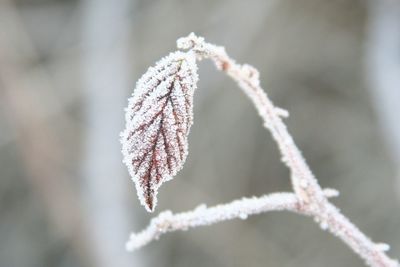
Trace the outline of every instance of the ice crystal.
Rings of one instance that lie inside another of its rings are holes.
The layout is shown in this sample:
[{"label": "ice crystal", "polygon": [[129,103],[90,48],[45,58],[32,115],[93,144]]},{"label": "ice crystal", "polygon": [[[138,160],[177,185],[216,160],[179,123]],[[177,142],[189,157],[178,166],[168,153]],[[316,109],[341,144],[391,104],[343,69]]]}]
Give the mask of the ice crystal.
[{"label": "ice crystal", "polygon": [[159,61],[155,67],[150,67],[147,71],[138,81],[132,96],[126,109],[126,128],[121,134],[122,151],[124,156],[124,161],[135,184],[141,204],[145,206],[148,211],[153,211],[157,201],[157,191],[162,183],[171,179],[182,168],[188,153],[188,145],[187,138],[190,128],[193,123],[193,95],[198,78],[195,57],[192,52],[174,52]]},{"label": "ice crystal", "polygon": [[390,250],[390,245],[389,245],[385,243],[378,243],[376,244],[375,245],[375,246],[377,250],[385,252]]}]

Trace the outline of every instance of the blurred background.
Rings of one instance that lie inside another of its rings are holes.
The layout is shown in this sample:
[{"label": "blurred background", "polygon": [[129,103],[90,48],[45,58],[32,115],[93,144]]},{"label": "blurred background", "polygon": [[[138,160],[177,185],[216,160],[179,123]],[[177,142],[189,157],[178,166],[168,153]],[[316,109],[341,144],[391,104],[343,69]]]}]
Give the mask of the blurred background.
[{"label": "blurred background", "polygon": [[[214,43],[225,46],[229,54],[239,62],[252,64],[260,70],[263,87],[277,105],[290,111],[291,116],[285,121],[323,187],[334,187],[342,193],[334,201],[351,220],[376,241],[391,244],[391,257],[400,257],[400,122],[400,0],[367,1],[323,0],[226,0],[220,1],[144,0],[0,0],[0,267],[25,267],[192,266],[363,266],[363,262],[340,241],[322,230],[308,218],[288,213],[271,213],[166,235],[137,252],[129,254],[123,248],[129,232],[141,230],[152,217],[140,205],[120,154],[119,133],[124,127],[124,108],[138,78],[160,58],[175,49],[175,40],[193,31]],[[177,212],[191,209],[201,203],[212,205],[243,197],[290,189],[288,170],[280,163],[278,151],[251,104],[233,82],[215,69],[211,62],[200,62],[198,90],[195,95],[195,122],[190,135],[190,154],[184,168],[175,179],[161,187],[156,213],[167,208]]]}]

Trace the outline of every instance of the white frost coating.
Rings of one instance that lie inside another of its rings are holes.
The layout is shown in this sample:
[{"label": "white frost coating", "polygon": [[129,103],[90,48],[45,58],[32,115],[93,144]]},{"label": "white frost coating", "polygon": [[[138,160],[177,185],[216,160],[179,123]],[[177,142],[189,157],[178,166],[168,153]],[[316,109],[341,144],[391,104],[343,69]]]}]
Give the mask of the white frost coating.
[{"label": "white frost coating", "polygon": [[288,118],[289,116],[289,112],[287,110],[277,107],[275,109],[276,114],[281,117],[284,118]]},{"label": "white frost coating", "polygon": [[334,197],[338,197],[340,194],[341,193],[337,190],[332,188],[326,188],[322,190],[324,191],[323,192],[325,196],[325,197],[330,198]]},{"label": "white frost coating", "polygon": [[325,222],[321,222],[320,224],[320,228],[325,231],[328,229],[328,224]]},{"label": "white frost coating", "polygon": [[305,179],[301,179],[300,182],[300,186],[305,189],[305,187],[306,189],[308,185],[308,181]]},{"label": "white frost coating", "polygon": [[177,51],[161,59],[154,67],[150,67],[147,71],[138,81],[127,108],[125,116],[126,120],[126,128],[121,134],[122,151],[124,158],[123,162],[127,165],[130,174],[135,184],[141,204],[145,206],[148,211],[153,211],[156,205],[158,189],[163,182],[171,180],[182,167],[186,159],[188,152],[187,138],[190,128],[193,123],[193,96],[198,78],[195,57],[192,52],[183,52]]},{"label": "white frost coating", "polygon": [[377,243],[376,246],[377,249],[381,251],[384,251],[385,252],[390,250],[390,245],[389,245],[385,243]]}]

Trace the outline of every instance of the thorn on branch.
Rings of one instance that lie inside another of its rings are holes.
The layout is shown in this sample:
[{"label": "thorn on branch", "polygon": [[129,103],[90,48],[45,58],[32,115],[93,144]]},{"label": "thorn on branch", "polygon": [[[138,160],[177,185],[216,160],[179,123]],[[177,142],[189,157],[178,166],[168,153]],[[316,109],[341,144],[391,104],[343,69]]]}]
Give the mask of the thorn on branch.
[{"label": "thorn on branch", "polygon": [[330,198],[334,197],[338,197],[340,194],[341,193],[337,190],[332,188],[326,188],[322,190],[324,191],[323,192],[325,196],[325,197]]},{"label": "thorn on branch", "polygon": [[275,107],[275,111],[278,116],[282,118],[288,118],[289,116],[289,112],[287,110],[277,107]]},{"label": "thorn on branch", "polygon": [[389,245],[385,243],[377,243],[375,246],[377,250],[381,251],[386,252],[390,250],[390,245]]}]

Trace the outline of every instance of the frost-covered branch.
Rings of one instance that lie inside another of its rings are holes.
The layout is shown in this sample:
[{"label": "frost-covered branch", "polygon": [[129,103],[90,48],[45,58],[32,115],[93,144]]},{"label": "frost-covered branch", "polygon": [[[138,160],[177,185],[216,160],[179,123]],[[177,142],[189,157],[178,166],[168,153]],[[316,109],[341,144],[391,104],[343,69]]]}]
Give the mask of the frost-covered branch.
[{"label": "frost-covered branch", "polygon": [[374,243],[353,224],[332,204],[328,201],[327,197],[337,195],[336,191],[322,189],[310,169],[293,140],[281,118],[288,116],[288,112],[274,105],[260,86],[259,73],[255,68],[249,65],[239,65],[227,55],[224,48],[204,42],[203,38],[195,36],[192,32],[188,37],[179,39],[177,43],[179,49],[188,49],[195,53],[198,60],[207,58],[213,60],[217,67],[237,82],[239,86],[251,100],[264,122],[264,126],[270,131],[280,150],[282,161],[291,170],[291,178],[294,194],[286,193],[280,193],[253,199],[243,199],[227,204],[208,209],[202,208],[189,212],[175,215],[169,212],[161,213],[159,217],[153,219],[149,227],[139,234],[132,234],[130,240],[127,244],[128,249],[132,250],[148,243],[165,232],[188,229],[190,227],[205,225],[231,219],[273,210],[289,210],[313,217],[315,221],[319,223],[322,229],[328,230],[341,239],[370,266],[386,267],[399,266],[398,262],[389,258],[384,251],[389,249],[388,245]]},{"label": "frost-covered branch", "polygon": [[[222,204],[212,207],[208,207],[204,204],[200,205],[192,211],[174,214],[170,211],[165,211],[159,214],[157,217],[153,218],[147,228],[138,233],[132,233],[129,240],[126,244],[127,251],[133,251],[150,243],[151,241],[156,240],[162,235],[168,232],[183,230],[196,227],[209,225],[228,220],[239,218],[243,220],[252,215],[273,211],[282,211],[284,210],[303,214],[307,216],[307,212],[302,210],[297,197],[294,193],[284,192],[280,192],[262,196],[261,197],[243,198],[226,204]],[[326,188],[324,191],[324,195],[329,198],[338,196],[339,192],[334,189]]]},{"label": "frost-covered branch", "polygon": [[299,212],[299,203],[295,194],[291,193],[273,193],[275,194],[265,195],[261,197],[245,198],[231,202],[227,204],[223,204],[208,208],[204,204],[200,205],[192,211],[172,215],[171,211],[165,211],[161,213],[156,217],[152,219],[150,224],[146,229],[139,233],[132,233],[129,240],[126,245],[127,251],[132,251],[145,245],[153,240],[157,239],[164,233],[181,230],[185,230],[199,226],[204,226],[214,224],[220,222],[237,218],[245,219],[250,215],[273,211],[277,211],[286,210],[294,212]]}]

